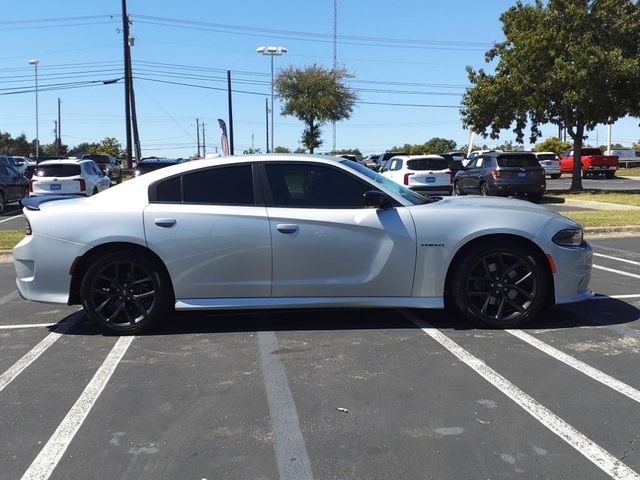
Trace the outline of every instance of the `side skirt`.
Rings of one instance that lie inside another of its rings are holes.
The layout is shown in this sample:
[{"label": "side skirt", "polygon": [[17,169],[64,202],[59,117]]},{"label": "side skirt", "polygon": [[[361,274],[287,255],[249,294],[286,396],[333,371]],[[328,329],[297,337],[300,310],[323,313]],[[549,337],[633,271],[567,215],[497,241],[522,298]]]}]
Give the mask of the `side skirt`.
[{"label": "side skirt", "polygon": [[278,298],[270,297],[266,298],[222,298],[200,299],[176,299],[175,310],[181,310],[240,309],[263,308],[261,309],[306,308],[369,308],[373,307],[443,309],[444,302],[442,297],[276,297]]}]

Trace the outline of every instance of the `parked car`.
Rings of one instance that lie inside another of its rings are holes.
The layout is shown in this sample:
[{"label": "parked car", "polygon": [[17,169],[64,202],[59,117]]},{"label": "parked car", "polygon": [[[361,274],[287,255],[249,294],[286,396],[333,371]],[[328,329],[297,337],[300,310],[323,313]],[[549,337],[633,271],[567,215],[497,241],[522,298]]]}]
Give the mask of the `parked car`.
[{"label": "parked car", "polygon": [[379,155],[375,154],[372,155],[369,155],[364,158],[362,163],[367,167],[373,170],[379,169],[378,162]]},{"label": "parked car", "polygon": [[122,177],[121,162],[111,155],[95,154],[86,154],[81,157],[81,159],[86,159],[93,160],[98,165],[102,172],[110,178],[116,184],[122,182]]},{"label": "parked car", "polygon": [[[599,148],[586,147],[581,149],[582,176],[585,177],[599,175],[603,175],[608,179],[613,178],[618,167],[619,160],[617,155],[603,155]],[[573,160],[574,151],[570,149],[564,152],[561,159],[561,172],[572,173],[574,161]]]},{"label": "parked car", "polygon": [[442,156],[434,155],[418,155],[416,156],[399,156],[393,157],[387,162],[385,167],[381,170],[381,174],[397,183],[407,186],[409,189],[423,193],[452,195],[452,173],[448,166],[448,162]]},{"label": "parked car", "polygon": [[463,160],[463,165],[465,166],[469,164],[472,160],[485,153],[499,152],[503,152],[500,150],[486,149],[483,149],[479,150],[475,150],[471,152],[467,158]]},{"label": "parked car", "polygon": [[9,163],[17,170],[23,175],[25,175],[27,167],[30,165],[35,165],[36,161],[25,157],[17,156],[8,156]]},{"label": "parked car", "polygon": [[0,163],[0,213],[4,212],[5,205],[11,203],[20,201],[27,195],[28,183],[28,179],[18,171],[13,168],[9,165]]},{"label": "parked car", "polygon": [[74,194],[88,196],[94,195],[110,187],[111,181],[102,171],[93,160],[85,159],[78,160],[67,159],[63,160],[49,160],[38,163],[33,176],[29,182],[29,196],[49,195],[53,194],[58,195]]},{"label": "parked car", "polygon": [[549,209],[515,199],[443,197],[426,198],[357,163],[347,160],[307,155],[288,156],[264,155],[204,160],[180,164],[143,175],[91,198],[44,197],[24,199],[27,232],[13,252],[19,293],[28,300],[84,306],[84,314],[103,328],[120,333],[136,333],[163,319],[170,310],[381,307],[444,308],[445,297],[469,319],[489,326],[516,327],[536,317],[547,304],[575,302],[593,296],[588,287],[591,273],[592,253],[579,224]]},{"label": "parked car", "polygon": [[384,153],[379,155],[377,159],[376,158],[376,162],[378,166],[376,170],[377,171],[381,171],[384,167],[385,169],[385,164],[392,158],[398,156],[408,156],[408,153],[400,152],[386,152]]},{"label": "parked car", "polygon": [[561,178],[560,160],[559,156],[554,152],[534,152],[538,161],[543,168],[545,175],[549,175],[553,179]]},{"label": "parked car", "polygon": [[449,168],[454,176],[459,170],[463,169],[463,162],[465,159],[464,155],[460,153],[452,152],[453,153],[438,154],[446,160]]},{"label": "parked car", "polygon": [[505,196],[526,194],[529,200],[536,202],[541,200],[546,188],[546,183],[544,171],[533,153],[519,152],[492,152],[478,155],[470,161],[465,168],[457,173],[454,179],[454,192],[458,195],[464,195],[470,193],[477,193],[484,196],[491,195]]},{"label": "parked car", "polygon": [[156,170],[189,161],[183,158],[171,159],[163,157],[148,157],[140,160],[136,165],[134,172],[134,176],[139,176],[150,172]]}]

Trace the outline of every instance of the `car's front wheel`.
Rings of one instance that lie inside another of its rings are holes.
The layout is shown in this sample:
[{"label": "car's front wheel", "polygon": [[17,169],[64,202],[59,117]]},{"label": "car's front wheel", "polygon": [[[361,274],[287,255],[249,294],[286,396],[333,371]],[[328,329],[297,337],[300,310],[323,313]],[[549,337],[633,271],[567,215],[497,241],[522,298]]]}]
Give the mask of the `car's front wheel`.
[{"label": "car's front wheel", "polygon": [[170,307],[172,298],[170,282],[161,265],[151,257],[127,251],[111,253],[97,259],[89,268],[84,276],[81,287],[81,297],[85,312],[90,319],[108,331],[124,334],[139,333],[163,317]]},{"label": "car's front wheel", "polygon": [[516,242],[508,241],[495,241],[484,243],[467,252],[454,268],[450,292],[454,303],[465,317],[484,326],[509,328],[523,325],[537,315],[545,305],[547,296],[548,286],[544,268],[538,256],[529,248]]}]

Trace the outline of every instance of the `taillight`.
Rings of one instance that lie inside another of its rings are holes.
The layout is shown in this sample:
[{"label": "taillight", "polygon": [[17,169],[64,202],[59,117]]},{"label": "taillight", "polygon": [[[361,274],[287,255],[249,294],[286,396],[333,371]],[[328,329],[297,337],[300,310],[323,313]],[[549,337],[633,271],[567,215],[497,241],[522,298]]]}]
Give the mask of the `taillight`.
[{"label": "taillight", "polygon": [[494,178],[500,178],[501,176],[501,172],[497,170],[492,170],[492,172],[491,173]]},{"label": "taillight", "polygon": [[30,181],[29,179],[29,193],[33,193],[34,189],[33,191],[33,185],[35,181],[36,180],[31,179]]},{"label": "taillight", "polygon": [[415,174],[413,173],[406,173],[404,176],[404,185],[408,185],[409,183],[409,177]]},{"label": "taillight", "polygon": [[30,223],[28,220],[28,219],[25,218],[26,225],[25,226],[25,235],[31,235],[32,233],[32,231]]},{"label": "taillight", "polygon": [[74,179],[74,180],[79,182],[80,187],[80,191],[85,191],[86,187],[86,183],[84,179]]}]

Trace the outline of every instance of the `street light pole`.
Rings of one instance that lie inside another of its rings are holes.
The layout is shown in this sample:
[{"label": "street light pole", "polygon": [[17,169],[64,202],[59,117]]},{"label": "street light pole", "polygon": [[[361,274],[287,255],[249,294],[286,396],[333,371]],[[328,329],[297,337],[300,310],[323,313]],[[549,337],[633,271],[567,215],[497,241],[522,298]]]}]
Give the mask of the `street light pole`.
[{"label": "street light pole", "polygon": [[[257,48],[257,52],[263,55],[269,55],[271,58],[271,150],[273,153],[274,147],[274,56],[280,56],[287,52],[287,48],[279,46],[261,46]],[[269,150],[268,145],[266,150]]]},{"label": "street light pole", "polygon": [[35,99],[36,121],[36,162],[39,158],[39,124],[38,101],[38,68],[39,60],[35,59],[32,59],[28,61],[30,65],[34,65],[35,69]]}]

